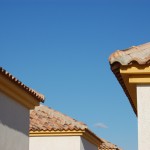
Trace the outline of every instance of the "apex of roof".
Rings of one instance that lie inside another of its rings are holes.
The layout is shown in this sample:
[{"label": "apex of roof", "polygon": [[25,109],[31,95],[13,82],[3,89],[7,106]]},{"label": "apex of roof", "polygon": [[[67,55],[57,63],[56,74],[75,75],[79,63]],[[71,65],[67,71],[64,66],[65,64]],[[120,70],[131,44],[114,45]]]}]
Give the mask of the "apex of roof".
[{"label": "apex of roof", "polygon": [[21,88],[28,93],[34,97],[40,102],[44,102],[45,97],[43,97],[45,96],[41,94],[34,90],[30,88],[24,84],[11,74],[1,67],[0,68],[0,75],[2,75],[9,80],[19,87]]},{"label": "apex of roof", "polygon": [[109,61],[111,65],[115,63],[116,62],[120,63],[122,65],[129,65],[133,63],[131,62],[135,62],[141,65],[145,64],[149,64],[150,62],[150,42],[148,43],[147,43],[137,46],[133,46],[127,49],[123,50],[118,50],[112,54],[111,55],[109,58]]},{"label": "apex of roof", "polygon": [[67,130],[83,130],[87,129],[87,126],[83,123],[76,120],[53,109],[43,105],[41,105],[36,107],[35,108],[35,109],[30,111],[30,131],[40,131],[44,130],[49,131],[53,131],[60,130],[58,131]]},{"label": "apex of roof", "polygon": [[119,148],[115,145],[101,138],[102,142],[102,143],[99,148],[99,150],[123,150]]}]

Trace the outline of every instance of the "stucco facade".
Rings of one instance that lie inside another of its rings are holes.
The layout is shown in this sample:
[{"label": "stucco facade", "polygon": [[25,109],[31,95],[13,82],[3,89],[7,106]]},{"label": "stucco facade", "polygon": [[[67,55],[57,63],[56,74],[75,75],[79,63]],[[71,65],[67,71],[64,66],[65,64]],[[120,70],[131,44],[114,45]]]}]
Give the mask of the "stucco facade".
[{"label": "stucco facade", "polygon": [[149,143],[150,137],[150,43],[146,43],[141,45],[135,46],[133,46],[124,50],[118,50],[110,56],[109,61],[113,72],[117,78],[123,89],[129,100],[134,111],[138,118],[138,149],[141,150],[150,150],[150,141]]},{"label": "stucco facade", "polygon": [[29,113],[30,109],[32,109],[36,106],[38,106],[40,102],[44,102],[44,96],[41,94],[30,88],[24,84],[8,72],[1,67],[0,68],[0,150],[29,150]]},{"label": "stucco facade", "polygon": [[3,150],[28,150],[29,140],[28,136],[29,126],[29,110],[9,97],[5,94],[1,92],[0,93],[0,149]]},{"label": "stucco facade", "polygon": [[48,149],[57,150],[61,150],[59,149],[64,150],[98,150],[98,147],[92,144],[85,139],[80,136],[48,136],[46,137],[30,137],[29,148],[29,150],[50,150]]},{"label": "stucco facade", "polygon": [[149,142],[150,138],[150,85],[137,85],[137,98],[138,114],[138,144],[139,150],[150,150],[150,140]]},{"label": "stucco facade", "polygon": [[30,111],[30,141],[29,146],[30,144],[30,150],[50,150],[48,149],[56,150],[60,149],[65,150],[98,150],[98,147],[101,145],[102,141],[99,137],[96,136],[93,132],[88,129],[87,125],[68,116],[60,112],[46,106],[42,105],[35,107],[35,109]]},{"label": "stucco facade", "polygon": [[60,150],[58,149],[65,150],[115,150],[119,150],[119,148],[115,145],[105,140],[100,138],[96,135],[90,130],[89,130],[87,125],[82,122],[76,120],[58,111],[43,105],[42,105],[35,107],[35,109],[34,110],[30,110],[30,130],[29,134],[30,138],[29,142],[30,150]]}]

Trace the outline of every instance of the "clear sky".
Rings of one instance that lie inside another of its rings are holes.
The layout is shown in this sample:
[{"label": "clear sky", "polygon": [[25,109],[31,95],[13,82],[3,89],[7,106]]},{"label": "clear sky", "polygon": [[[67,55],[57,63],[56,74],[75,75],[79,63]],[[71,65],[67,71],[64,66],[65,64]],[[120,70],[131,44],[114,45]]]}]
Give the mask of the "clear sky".
[{"label": "clear sky", "polygon": [[53,108],[87,124],[91,130],[99,136],[116,144],[126,150],[137,150],[137,119],[130,105],[128,100],[116,79],[110,69],[108,58],[111,53],[118,49],[124,49],[134,45],[138,45],[144,43],[149,42],[150,32],[150,2],[145,0],[120,0],[116,1],[108,0],[39,0],[13,0],[0,0],[0,53],[1,51],[0,65],[30,87],[44,94],[46,97],[45,105]]}]

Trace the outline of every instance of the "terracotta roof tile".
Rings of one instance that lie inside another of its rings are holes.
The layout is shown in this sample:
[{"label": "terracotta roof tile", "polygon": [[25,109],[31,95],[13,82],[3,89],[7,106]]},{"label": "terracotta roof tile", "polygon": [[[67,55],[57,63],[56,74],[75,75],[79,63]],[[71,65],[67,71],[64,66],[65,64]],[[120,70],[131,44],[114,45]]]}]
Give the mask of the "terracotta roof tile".
[{"label": "terracotta roof tile", "polygon": [[45,96],[32,89],[27,86],[20,81],[15,77],[8,72],[4,69],[1,67],[0,68],[0,75],[3,75],[4,76],[9,80],[14,83],[21,88],[27,92],[34,97],[40,102],[44,102],[45,97],[44,99],[44,97]]},{"label": "terracotta roof tile", "polygon": [[117,62],[121,64],[122,65],[129,65],[133,63],[131,62],[135,62],[142,65],[142,64],[146,64],[148,63],[149,65],[150,61],[150,42],[148,43],[137,46],[133,46],[127,49],[123,50],[118,50],[112,54],[109,58],[109,61],[111,65]]},{"label": "terracotta roof tile", "polygon": [[30,111],[30,131],[36,131],[49,130],[47,131],[56,130],[84,130],[88,127],[85,124],[76,120],[53,109],[46,106],[41,105],[36,107],[35,108],[35,109]]},{"label": "terracotta roof tile", "polygon": [[92,132],[88,129],[87,125],[72,118],[48,107],[43,105],[42,105],[35,107],[35,109],[34,110],[30,110],[30,131],[66,131],[70,131],[77,130],[75,131],[82,130],[88,130],[89,133],[95,136],[99,139],[101,144],[100,145],[99,150],[122,150],[115,145],[103,139],[99,138]]},{"label": "terracotta roof tile", "polygon": [[102,142],[102,143],[99,148],[99,150],[123,150],[119,148],[115,145],[101,138]]},{"label": "terracotta roof tile", "polygon": [[120,73],[120,67],[123,66],[129,66],[135,63],[142,65],[150,64],[150,42],[137,46],[133,46],[127,49],[123,50],[118,50],[112,54],[111,55],[109,58],[109,62],[111,67],[112,72],[114,73],[116,77],[123,89],[129,100],[130,104],[131,104],[134,111],[137,116],[137,111],[136,106],[134,106],[132,99],[123,80],[122,75]]}]

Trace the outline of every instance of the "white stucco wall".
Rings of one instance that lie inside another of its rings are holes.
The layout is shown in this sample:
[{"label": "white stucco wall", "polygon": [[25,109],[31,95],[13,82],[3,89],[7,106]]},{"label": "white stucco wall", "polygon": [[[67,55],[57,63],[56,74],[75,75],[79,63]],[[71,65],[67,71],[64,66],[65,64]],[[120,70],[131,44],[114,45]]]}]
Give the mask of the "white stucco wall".
[{"label": "white stucco wall", "polygon": [[98,148],[83,138],[79,136],[51,136],[47,137],[30,137],[29,148],[29,150],[98,150]]},{"label": "white stucco wall", "polygon": [[0,150],[28,150],[29,148],[29,140],[28,136],[29,128],[29,110],[7,96],[1,92],[0,93]]},{"label": "white stucco wall", "polygon": [[141,150],[150,150],[150,86],[148,85],[137,85],[137,99],[138,115],[138,149]]},{"label": "white stucco wall", "polygon": [[98,147],[95,145],[89,142],[85,139],[81,137],[80,148],[80,150],[98,150]]},{"label": "white stucco wall", "polygon": [[51,136],[49,137],[30,137],[29,148],[29,150],[80,150],[80,137],[78,136]]}]

